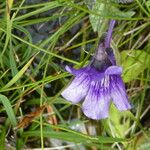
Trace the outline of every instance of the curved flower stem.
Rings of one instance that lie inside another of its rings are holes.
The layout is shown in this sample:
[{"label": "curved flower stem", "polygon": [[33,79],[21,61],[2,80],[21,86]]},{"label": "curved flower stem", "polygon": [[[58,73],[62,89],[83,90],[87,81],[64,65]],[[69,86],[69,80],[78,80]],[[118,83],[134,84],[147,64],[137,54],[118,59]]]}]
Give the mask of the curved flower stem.
[{"label": "curved flower stem", "polygon": [[105,48],[109,48],[110,46],[110,44],[112,36],[113,29],[115,25],[116,21],[117,20],[111,20],[109,26],[109,27],[106,38],[105,39]]}]

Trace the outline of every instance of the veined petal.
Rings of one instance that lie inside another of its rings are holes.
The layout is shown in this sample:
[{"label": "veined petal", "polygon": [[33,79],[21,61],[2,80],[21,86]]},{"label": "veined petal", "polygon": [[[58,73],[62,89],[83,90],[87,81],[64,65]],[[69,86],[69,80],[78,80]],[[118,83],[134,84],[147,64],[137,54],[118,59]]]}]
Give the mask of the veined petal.
[{"label": "veined petal", "polygon": [[110,84],[111,88],[111,97],[113,101],[113,102],[120,111],[125,111],[123,110],[131,109],[131,105],[129,104],[128,99],[124,85],[124,84],[120,76],[112,76],[111,79],[111,86]]},{"label": "veined petal", "polygon": [[101,119],[107,118],[109,114],[109,106],[110,98],[108,94],[108,92],[105,88],[101,87],[101,83],[100,82],[96,82],[92,81],[90,87],[88,94],[85,99],[85,100],[82,105],[83,111],[84,114],[88,117],[92,119],[98,120]]},{"label": "veined petal", "polygon": [[75,104],[79,102],[81,100],[86,96],[88,90],[89,90],[90,78],[87,74],[82,73],[82,74],[79,75],[75,77],[75,78],[72,82],[61,94],[63,97],[69,101],[70,101]]},{"label": "veined petal", "polygon": [[112,74],[117,75],[121,75],[122,73],[122,67],[118,66],[111,66],[107,68],[105,72],[105,74],[110,75],[114,75]]}]

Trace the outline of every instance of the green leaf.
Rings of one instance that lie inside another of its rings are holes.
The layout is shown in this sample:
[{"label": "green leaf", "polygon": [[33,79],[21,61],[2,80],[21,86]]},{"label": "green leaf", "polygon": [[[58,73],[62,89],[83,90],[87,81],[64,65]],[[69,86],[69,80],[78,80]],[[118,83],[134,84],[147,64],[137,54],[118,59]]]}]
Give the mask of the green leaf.
[{"label": "green leaf", "polygon": [[6,96],[0,94],[0,101],[3,105],[7,113],[9,119],[12,125],[15,127],[17,123],[14,112],[10,103],[10,102]]},{"label": "green leaf", "polygon": [[111,10],[112,11],[108,11],[107,14],[108,16],[113,17],[120,19],[126,18],[130,18],[136,13],[132,11],[126,11],[128,12],[121,11],[116,7],[112,5],[109,7],[107,5],[106,9],[107,7],[107,10]]},{"label": "green leaf", "polygon": [[125,82],[128,82],[134,79],[136,79],[136,77],[148,67],[150,63],[150,56],[147,52],[139,50],[129,50],[127,51],[122,51],[121,54],[121,59],[122,63],[121,63],[124,70],[123,74],[123,78]]},{"label": "green leaf", "polygon": [[126,12],[119,10],[120,9],[111,3],[112,2],[107,3],[109,2],[104,2],[96,1],[92,8],[93,13],[94,12],[96,12],[100,15],[92,14],[90,14],[90,21],[92,25],[94,32],[98,32],[100,27],[102,24],[104,20],[104,19],[115,18],[123,20],[121,19],[126,18],[131,18],[135,13],[132,11],[128,11]]},{"label": "green leaf", "polygon": [[[58,131],[60,132],[56,131],[43,131],[43,136],[46,137],[54,138],[67,141],[78,143],[88,143],[86,142],[91,143],[91,142],[98,143],[107,143],[120,142],[125,140],[123,139],[118,138],[106,137],[95,137],[89,136],[81,133],[75,132],[77,131],[70,132]],[[40,131],[28,131],[23,133],[23,137],[40,137]]]},{"label": "green leaf", "polygon": [[149,12],[150,12],[150,0],[149,0],[145,2],[146,7]]},{"label": "green leaf", "polygon": [[[96,15],[92,14],[89,16],[92,27],[95,33],[96,32],[97,32],[99,28],[99,26],[101,26],[103,19],[103,17],[101,16]],[[104,4],[102,3],[96,2],[98,3],[95,3],[94,7],[93,5],[93,11],[97,12],[101,12],[100,13],[104,10]]]},{"label": "green leaf", "polygon": [[136,149],[139,150],[150,150],[150,133],[148,130],[146,133],[148,137],[147,138],[144,134],[140,134],[137,138],[135,142],[136,146]]},{"label": "green leaf", "polygon": [[122,112],[117,109],[113,103],[110,108],[110,116],[108,120],[109,123],[107,124],[110,125],[110,123],[112,127],[110,127],[113,132],[115,136],[116,137],[121,138],[125,138],[126,134],[125,136],[125,132],[129,129],[130,125],[130,116],[128,114],[129,111],[124,111]]}]

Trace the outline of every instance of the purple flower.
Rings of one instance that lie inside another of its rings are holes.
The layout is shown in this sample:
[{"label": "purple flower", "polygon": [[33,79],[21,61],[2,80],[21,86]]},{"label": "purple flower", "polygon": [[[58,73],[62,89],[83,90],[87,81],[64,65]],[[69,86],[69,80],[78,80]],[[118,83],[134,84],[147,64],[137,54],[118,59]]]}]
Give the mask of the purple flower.
[{"label": "purple flower", "polygon": [[115,56],[114,58],[113,50],[107,47],[109,47],[109,43],[105,41],[99,45],[99,46],[94,58],[92,60],[89,65],[85,67],[78,70],[75,69],[68,66],[66,66],[66,70],[75,76],[74,80],[72,82],[61,94],[66,100],[71,101],[74,105],[82,100],[84,100],[82,105],[83,113],[88,117],[97,120],[107,118],[109,115],[109,106],[111,101],[113,102],[118,109],[118,110],[123,111],[131,108],[130,104],[129,103],[124,84],[121,78],[122,71],[122,67],[116,66]]}]

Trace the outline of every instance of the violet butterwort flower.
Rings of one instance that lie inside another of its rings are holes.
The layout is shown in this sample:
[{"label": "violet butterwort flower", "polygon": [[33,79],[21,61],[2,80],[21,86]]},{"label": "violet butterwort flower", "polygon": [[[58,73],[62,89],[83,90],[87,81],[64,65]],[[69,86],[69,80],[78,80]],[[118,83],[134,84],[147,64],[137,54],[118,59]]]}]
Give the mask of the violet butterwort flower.
[{"label": "violet butterwort flower", "polygon": [[[75,69],[68,66],[65,67],[67,71],[75,76],[74,80],[72,82],[61,94],[65,99],[75,104],[83,100],[82,107],[83,113],[89,118],[97,120],[107,118],[109,115],[109,108],[111,100],[114,103],[118,110],[123,111],[131,108],[131,105],[129,103],[124,84],[121,77],[122,72],[122,68],[121,67],[116,65],[115,57],[108,41],[110,41],[110,38],[106,38],[105,41],[100,44],[93,58],[90,63],[90,64],[85,67],[78,70]],[[109,37],[109,32],[108,30],[108,36],[106,37]]]}]

